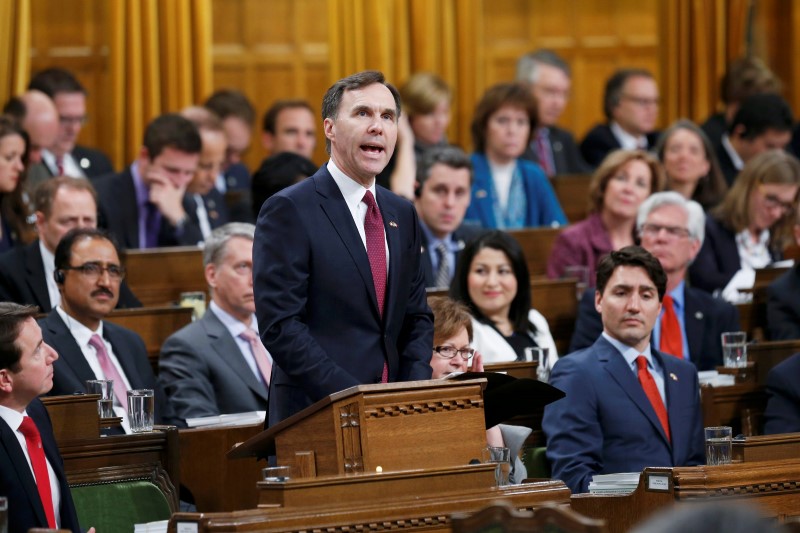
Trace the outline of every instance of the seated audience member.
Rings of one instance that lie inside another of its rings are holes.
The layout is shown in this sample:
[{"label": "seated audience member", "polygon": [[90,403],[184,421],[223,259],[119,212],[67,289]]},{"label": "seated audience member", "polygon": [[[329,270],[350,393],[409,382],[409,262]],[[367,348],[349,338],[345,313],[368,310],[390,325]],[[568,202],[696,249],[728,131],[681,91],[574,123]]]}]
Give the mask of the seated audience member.
[{"label": "seated audience member", "polygon": [[294,152],[284,151],[269,157],[263,161],[260,167],[252,176],[252,189],[251,193],[253,218],[257,218],[262,205],[270,197],[280,191],[313,175],[319,169],[312,161]]},{"label": "seated audience member", "polygon": [[102,177],[95,181],[99,204],[99,225],[107,229],[123,248],[153,248],[163,246],[195,245],[203,239],[199,225],[187,214],[197,208],[193,201],[184,194],[197,169],[202,146],[200,134],[194,124],[177,114],[166,114],[158,117],[148,124],[138,159],[121,173]]},{"label": "seated audience member", "polygon": [[305,100],[278,100],[264,113],[262,128],[262,145],[269,155],[273,156],[286,152],[295,153],[311,161],[316,145],[316,121],[314,113],[309,103]]},{"label": "seated audience member", "polygon": [[536,104],[528,88],[521,84],[504,83],[496,85],[487,90],[477,105],[471,127],[475,151],[472,155],[474,178],[470,205],[465,218],[479,223],[485,228],[507,229],[528,227],[565,225],[567,220],[549,181],[539,166],[520,157],[529,145],[532,132],[537,123]]},{"label": "seated audience member", "polygon": [[454,274],[457,260],[466,243],[479,233],[479,228],[462,224],[466,210],[469,204],[472,179],[472,167],[469,157],[457,146],[437,146],[431,148],[424,153],[417,167],[417,180],[415,204],[422,230],[422,266],[424,273],[426,287],[449,287]]},{"label": "seated audience member", "polygon": [[184,426],[186,419],[224,414],[267,410],[269,380],[271,376],[272,360],[259,339],[253,294],[252,253],[255,226],[250,224],[233,223],[217,228],[205,242],[204,259],[205,276],[211,291],[211,303],[203,318],[183,328],[169,337],[162,346],[158,379],[172,408],[171,416],[165,422]]},{"label": "seated audience member", "polygon": [[446,133],[451,117],[452,90],[444,80],[435,74],[427,72],[419,72],[412,75],[399,89],[403,108],[403,112],[398,123],[398,137],[395,150],[386,167],[376,178],[378,184],[388,188],[397,194],[410,199],[414,199],[416,167],[425,151],[433,147],[447,144]]},{"label": "seated audience member", "polygon": [[57,352],[43,341],[41,331],[34,318],[36,312],[35,308],[2,301],[0,305],[0,442],[0,494],[8,499],[6,513],[8,532],[25,532],[32,528],[66,529],[77,532],[81,531],[48,412],[38,397],[48,392],[53,384],[53,362],[59,358]]},{"label": "seated audience member", "polygon": [[[61,176],[47,180],[38,186],[34,195],[36,229],[39,239],[0,255],[0,301],[7,301],[38,306],[41,312],[48,312],[61,302],[60,292],[53,276],[55,250],[62,237],[72,228],[95,228],[97,220],[97,207],[95,191],[89,181],[83,178],[73,178]],[[123,280],[117,308],[141,307],[141,303]]]},{"label": "seated audience member", "polygon": [[793,122],[793,115],[788,103],[780,95],[768,93],[753,95],[744,100],[735,115],[727,131],[714,147],[725,179],[730,187],[749,161],[756,156],[766,151],[782,149],[790,142]]},{"label": "seated audience member", "polygon": [[[637,227],[642,247],[658,259],[667,276],[666,292],[662,309],[651,336],[652,346],[662,352],[677,356],[694,363],[698,370],[712,370],[723,364],[720,336],[723,332],[740,330],[739,314],[735,307],[722,299],[712,298],[707,292],[688,286],[685,281],[687,269],[702,246],[705,230],[705,216],[700,205],[674,192],[662,192],[650,196],[638,210]],[[603,332],[603,323],[595,305],[594,293],[586,290],[580,302],[578,314],[570,346],[570,352],[590,347]]]},{"label": "seated audience member", "polygon": [[723,176],[714,150],[704,132],[690,120],[681,119],[672,123],[661,135],[656,146],[655,151],[663,166],[666,174],[666,189],[678,192],[686,198],[697,201],[704,209],[715,207],[722,199],[729,188]]},{"label": "seated audience member", "polygon": [[[767,331],[769,340],[791,340],[800,339],[800,289],[800,263],[796,262],[794,266],[769,285],[767,289],[768,298],[766,307],[767,319]],[[795,220],[793,229],[795,242],[800,246],[800,210],[795,209]]]},{"label": "seated audience member", "polygon": [[772,434],[800,432],[800,384],[797,378],[800,373],[800,354],[795,354],[772,368],[767,375],[766,389],[768,398],[767,406],[764,412],[764,434]]},{"label": "seated audience member", "polygon": [[[430,306],[434,316],[434,343],[431,361],[432,379],[441,379],[455,372],[484,372],[481,355],[470,347],[473,332],[471,318],[468,310],[463,304],[446,297],[431,298]],[[527,476],[527,471],[519,456],[525,440],[533,430],[528,427],[501,424],[487,430],[487,442],[489,446],[500,447],[509,447],[511,455],[514,459],[509,477],[511,483],[520,484]]]},{"label": "seated audience member", "polygon": [[524,55],[518,60],[516,70],[516,81],[528,83],[537,102],[538,118],[539,122],[534,132],[532,140],[522,157],[538,163],[549,177],[561,174],[577,174],[590,172],[591,168],[584,160],[571,132],[557,126],[557,122],[563,113],[570,95],[571,81],[571,72],[568,64],[552,50],[540,49]]},{"label": "seated audience member", "polygon": [[23,159],[26,153],[26,137],[23,131],[11,117],[0,115],[0,253],[24,245],[32,240],[34,236],[27,222],[29,207],[25,199],[25,177]]},{"label": "seated audience member", "polygon": [[224,194],[229,191],[250,191],[250,174],[247,168],[242,162],[243,155],[249,149],[251,142],[251,133],[255,124],[256,116],[255,109],[248,99],[242,92],[232,89],[222,89],[215,92],[207,99],[203,105],[214,113],[222,120],[227,139],[226,158],[224,166],[218,178],[216,185],[219,191]]},{"label": "seated audience member", "polygon": [[620,148],[628,150],[651,150],[657,140],[658,134],[655,129],[659,111],[659,92],[657,84],[651,73],[641,69],[622,69],[614,73],[606,83],[604,95],[603,109],[608,122],[594,127],[587,133],[580,146],[581,152],[586,162],[594,167],[600,164],[609,152]]},{"label": "seated audience member", "polygon": [[634,244],[636,215],[640,204],[651,194],[662,189],[664,184],[664,175],[662,167],[652,155],[640,150],[615,150],[609,154],[595,172],[589,187],[589,216],[584,220],[565,228],[555,240],[547,263],[547,276],[552,279],[563,278],[569,266],[585,266],[593,283],[597,263],[601,257],[609,252]]},{"label": "seated audience member", "polygon": [[[103,320],[117,305],[120,284],[125,274],[116,245],[105,231],[92,228],[77,228],[68,232],[60,241],[55,252],[55,278],[61,292],[61,303],[39,322],[43,337],[60,355],[54,366],[53,386],[50,395],[68,395],[85,391],[85,381],[92,379],[114,379],[114,413],[123,419],[123,428],[128,431],[126,390],[146,388],[156,389],[156,382],[143,340],[133,331]],[[160,423],[165,404],[163,395],[160,390],[155,390],[156,412],[156,423]]]},{"label": "seated audience member", "polygon": [[[37,90],[28,90],[20,98],[25,110],[21,123],[22,129],[28,134],[27,147],[27,163],[31,165],[42,163],[42,151],[54,145],[58,137],[59,131],[59,117],[55,105],[47,95]],[[32,189],[39,183],[29,180],[28,187]],[[45,169],[41,170],[49,177]]]},{"label": "seated audience member", "polygon": [[756,269],[764,268],[774,261],[782,259],[783,251],[791,237],[793,214],[796,208],[800,186],[800,163],[794,156],[779,150],[773,150],[759,155],[749,161],[719,206],[712,211],[706,220],[706,235],[703,246],[689,270],[691,283],[695,287],[710,292],[721,291],[724,298],[734,301],[740,300],[739,290],[752,287]]},{"label": "seated audience member", "polygon": [[492,231],[483,234],[469,243],[460,255],[450,292],[454,299],[467,305],[473,317],[474,348],[482,353],[484,362],[524,361],[526,347],[549,348],[549,360],[553,362],[558,359],[557,350],[546,320],[540,313],[531,307],[530,278],[525,257],[517,241],[503,231]]},{"label": "seated audience member", "polygon": [[593,345],[559,360],[551,373],[550,384],[566,393],[566,397],[545,407],[542,426],[547,438],[547,457],[551,461],[553,478],[563,480],[573,493],[587,492],[589,483],[595,474],[637,472],[648,466],[690,466],[704,463],[703,427],[697,371],[691,363],[651,348],[650,337],[660,311],[667,284],[667,276],[656,258],[637,245],[609,253],[598,265],[595,304],[602,317],[603,333]]},{"label": "seated audience member", "polygon": [[724,108],[721,112],[712,114],[701,126],[713,145],[717,145],[729,129],[731,123],[742,102],[753,94],[768,93],[781,94],[782,85],[780,81],[761,59],[754,57],[742,57],[731,62],[720,81],[720,95]]},{"label": "seated audience member", "polygon": [[[200,134],[202,147],[197,168],[192,179],[187,186],[186,192],[190,208],[187,212],[190,218],[199,226],[203,240],[209,237],[212,230],[227,223],[230,219],[224,196],[216,189],[215,184],[225,160],[227,140],[222,123],[216,115],[204,107],[190,107],[182,110],[181,115],[190,120],[197,128]],[[194,210],[191,209],[192,203],[196,206]]]},{"label": "seated audience member", "polygon": [[59,119],[59,128],[58,135],[54,144],[45,148],[42,153],[44,166],[51,176],[62,176],[94,178],[114,172],[114,168],[107,156],[99,150],[77,145],[82,128],[87,119],[86,104],[87,91],[72,73],[60,67],[50,67],[35,74],[29,83],[28,89],[41,91],[50,97],[55,105]]}]

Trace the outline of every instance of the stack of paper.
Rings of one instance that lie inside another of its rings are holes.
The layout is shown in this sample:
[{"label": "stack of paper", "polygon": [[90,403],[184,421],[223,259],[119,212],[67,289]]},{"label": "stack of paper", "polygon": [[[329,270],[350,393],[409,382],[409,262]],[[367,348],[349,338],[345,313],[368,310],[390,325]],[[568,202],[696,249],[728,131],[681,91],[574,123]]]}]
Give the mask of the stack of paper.
[{"label": "stack of paper", "polygon": [[600,475],[594,475],[589,485],[589,491],[593,494],[628,494],[634,491],[639,484],[640,472],[633,472],[631,473],[620,473]]},{"label": "stack of paper", "polygon": [[153,522],[141,524],[135,524],[134,533],[166,533],[168,529],[168,520],[161,521]]},{"label": "stack of paper", "polygon": [[726,386],[731,386],[735,384],[735,376],[731,374],[720,374],[715,370],[708,371],[702,371],[698,372],[698,376],[700,385],[711,385],[715,387]]},{"label": "stack of paper", "polygon": [[217,416],[213,416],[198,418],[190,418],[186,419],[187,426],[191,428],[202,427],[246,426],[259,423],[263,424],[266,416],[266,411],[249,412],[232,414],[225,414]]}]

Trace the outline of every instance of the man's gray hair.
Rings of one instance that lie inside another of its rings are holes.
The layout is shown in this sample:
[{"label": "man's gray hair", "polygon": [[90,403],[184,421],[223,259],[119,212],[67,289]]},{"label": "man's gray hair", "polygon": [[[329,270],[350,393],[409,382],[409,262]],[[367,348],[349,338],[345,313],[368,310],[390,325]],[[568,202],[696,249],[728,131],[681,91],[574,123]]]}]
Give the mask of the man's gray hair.
[{"label": "man's gray hair", "polygon": [[571,78],[571,73],[569,65],[559,56],[554,51],[547,49],[539,49],[524,55],[518,60],[516,70],[516,81],[535,83],[538,79],[538,69],[539,65],[550,65],[564,72],[568,78]]},{"label": "man's gray hair", "polygon": [[204,267],[210,264],[218,265],[224,255],[227,243],[236,236],[254,241],[255,225],[248,223],[233,222],[224,225],[214,230],[206,240],[203,250],[203,263]]},{"label": "man's gray hair", "polygon": [[674,191],[666,191],[652,194],[640,205],[637,215],[637,232],[641,233],[642,228],[651,212],[663,206],[674,205],[683,209],[687,214],[687,228],[691,238],[698,241],[701,247],[703,243],[705,234],[705,214],[703,209],[698,202],[692,200],[688,200],[680,194]]}]

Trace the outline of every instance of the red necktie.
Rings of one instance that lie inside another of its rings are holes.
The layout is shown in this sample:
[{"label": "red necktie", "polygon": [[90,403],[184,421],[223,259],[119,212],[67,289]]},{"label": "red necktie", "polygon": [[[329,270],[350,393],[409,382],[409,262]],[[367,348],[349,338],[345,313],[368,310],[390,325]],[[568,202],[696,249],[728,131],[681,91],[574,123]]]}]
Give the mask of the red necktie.
[{"label": "red necktie", "polygon": [[670,434],[668,417],[666,408],[653,378],[647,368],[647,360],[645,356],[639,355],[636,360],[638,371],[638,379],[658,418],[666,435],[668,441],[670,441]]},{"label": "red necktie", "polygon": [[[368,189],[362,200],[368,207],[364,223],[367,253],[370,265],[380,316],[383,317],[386,287],[387,270],[383,219],[374,197]],[[388,382],[388,367],[385,361],[381,380],[382,384]]]},{"label": "red necktie", "polygon": [[25,416],[18,430],[24,435],[37,487],[47,520],[49,528],[55,529],[56,525],[49,474],[39,431],[32,419],[27,416]]},{"label": "red necktie", "polygon": [[550,145],[548,137],[547,139],[547,134],[540,130],[536,132],[535,139],[535,145],[539,164],[542,168],[547,176],[552,176],[554,173],[553,166],[551,162]]},{"label": "red necktie", "polygon": [[127,398],[127,391],[125,383],[107,352],[105,344],[102,339],[98,334],[93,334],[88,343],[95,348],[97,357],[100,365],[107,380],[113,380],[113,386],[114,394],[119,405],[126,406]]},{"label": "red necktie", "polygon": [[673,300],[671,296],[665,295],[662,303],[663,311],[661,323],[659,349],[663,352],[683,359],[682,335],[679,322],[674,309]]},{"label": "red necktie", "polygon": [[250,348],[262,376],[264,382],[268,387],[271,378],[272,364],[269,359],[266,349],[261,342],[257,334],[251,329],[247,328],[238,335],[250,343]]},{"label": "red necktie", "polygon": [[55,161],[57,169],[58,175],[59,176],[64,176],[64,166],[63,157],[57,157]]}]

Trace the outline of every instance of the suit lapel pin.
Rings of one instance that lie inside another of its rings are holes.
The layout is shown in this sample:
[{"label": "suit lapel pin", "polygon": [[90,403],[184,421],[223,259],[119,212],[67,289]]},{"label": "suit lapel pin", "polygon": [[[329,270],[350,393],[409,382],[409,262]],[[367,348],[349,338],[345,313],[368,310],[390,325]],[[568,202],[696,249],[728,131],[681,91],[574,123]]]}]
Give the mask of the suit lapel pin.
[{"label": "suit lapel pin", "polygon": [[394,221],[389,221],[389,225],[390,227],[397,228],[398,226],[396,222]]},{"label": "suit lapel pin", "polygon": [[465,248],[465,241],[463,240],[458,240],[457,244],[457,248],[459,252]]},{"label": "suit lapel pin", "polygon": [[673,381],[678,382],[678,378],[674,373],[670,372],[670,377]]},{"label": "suit lapel pin", "polygon": [[697,311],[695,314],[695,318],[698,320],[702,320],[704,317],[703,313],[701,311]]},{"label": "suit lapel pin", "polygon": [[80,167],[84,169],[88,169],[90,167],[90,163],[89,159],[84,157],[83,159],[82,157],[79,163]]},{"label": "suit lapel pin", "polygon": [[219,214],[216,210],[212,210],[208,212],[209,219],[210,218],[215,220],[219,218]]},{"label": "suit lapel pin", "polygon": [[476,199],[479,199],[486,198],[488,195],[487,191],[482,189],[480,189],[476,191],[475,195]]}]

